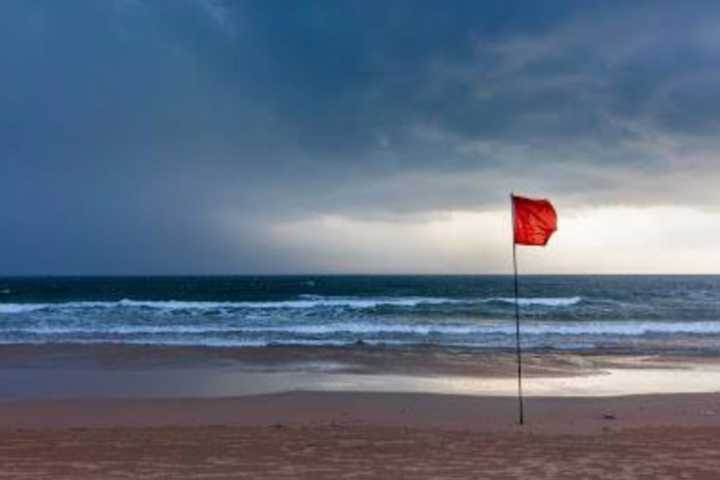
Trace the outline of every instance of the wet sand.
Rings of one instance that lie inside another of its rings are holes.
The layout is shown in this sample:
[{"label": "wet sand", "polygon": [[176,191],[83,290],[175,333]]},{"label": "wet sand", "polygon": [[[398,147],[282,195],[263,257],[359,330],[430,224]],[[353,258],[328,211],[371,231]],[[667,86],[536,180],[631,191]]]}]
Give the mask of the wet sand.
[{"label": "wet sand", "polygon": [[[273,352],[115,349],[69,350],[24,347],[4,350],[0,376],[12,382],[0,387],[0,478],[442,478],[602,478],[633,479],[720,478],[720,377],[717,358],[643,357],[622,355],[536,354],[528,355],[528,384],[545,384],[552,395],[527,398],[527,425],[517,426],[517,403],[514,397],[488,394],[486,390],[443,392],[443,382],[435,393],[393,392],[405,385],[393,383],[400,379],[413,379],[424,389],[426,380],[449,378],[513,385],[512,355],[508,353],[385,350],[358,348],[349,353],[336,350],[279,349]],[[336,385],[334,390],[223,396],[228,388],[207,389],[207,385],[155,391],[161,395],[140,395],[153,389],[146,385],[168,375],[171,385],[225,372],[214,381],[252,382],[263,376],[307,374]],[[566,396],[565,388],[584,383],[595,389],[598,381],[614,386],[616,393],[635,385],[644,375],[655,375],[639,388],[660,390],[663,394],[586,396]],[[336,379],[341,378],[369,378],[382,387],[372,392],[355,391]],[[105,381],[73,390],[72,382],[94,379]],[[689,382],[698,386],[698,393],[680,393]],[[115,380],[121,385],[113,392],[105,388]]]},{"label": "wet sand", "polygon": [[[47,346],[0,346],[0,399],[99,398],[212,398],[267,394],[301,390],[332,391],[414,392],[439,394],[512,396],[516,394],[516,360],[514,352],[439,348],[385,348],[379,347],[329,348],[286,347],[235,349],[220,349],[173,347],[135,347],[111,345]],[[524,389],[526,396],[606,396],[666,393],[705,393],[720,390],[720,359],[713,357],[692,357],[620,354],[609,352],[528,352],[523,356]]]}]

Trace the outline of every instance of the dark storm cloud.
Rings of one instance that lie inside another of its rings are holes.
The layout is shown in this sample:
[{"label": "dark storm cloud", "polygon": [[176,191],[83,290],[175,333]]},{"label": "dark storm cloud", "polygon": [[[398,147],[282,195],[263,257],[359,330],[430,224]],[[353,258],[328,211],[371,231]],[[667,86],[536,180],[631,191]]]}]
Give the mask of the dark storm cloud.
[{"label": "dark storm cloud", "polygon": [[183,272],[292,270],[304,261],[268,244],[265,233],[274,223],[322,214],[414,220],[441,210],[491,208],[504,201],[508,189],[547,193],[577,204],[719,204],[715,189],[720,172],[716,155],[720,97],[720,12],[714,2],[424,2],[410,1],[242,2],[199,0],[46,1],[7,1],[0,5],[0,212],[0,272]]}]

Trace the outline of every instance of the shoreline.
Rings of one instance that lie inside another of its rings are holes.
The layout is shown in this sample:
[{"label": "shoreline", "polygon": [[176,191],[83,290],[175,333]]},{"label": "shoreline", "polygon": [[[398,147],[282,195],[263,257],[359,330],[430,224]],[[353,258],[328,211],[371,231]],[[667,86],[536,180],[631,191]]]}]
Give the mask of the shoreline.
[{"label": "shoreline", "polygon": [[[282,370],[293,364],[312,366],[315,361],[321,370],[323,363],[338,366],[334,369],[346,373],[423,373],[477,376],[512,376],[516,373],[515,364],[516,354],[514,348],[480,348],[468,346],[418,345],[383,345],[361,344],[342,346],[312,346],[280,345],[242,347],[229,347],[111,343],[58,343],[14,344],[0,344],[0,368],[34,368],[46,366],[95,366],[105,368],[186,368],[190,366],[211,367],[235,366],[270,371]],[[559,375],[567,375],[574,369],[593,368],[616,365],[619,361],[629,368],[631,364],[623,359],[653,358],[659,363],[690,362],[699,364],[720,362],[720,351],[701,349],[682,349],[678,350],[610,348],[597,347],[590,349],[523,349],[523,361],[527,366],[529,375],[547,375],[559,369]]]},{"label": "shoreline", "polygon": [[[0,400],[119,398],[221,398],[303,391],[338,392],[394,392],[484,396],[515,396],[516,391],[516,354],[508,352],[437,348],[397,348],[357,347],[349,349],[332,348],[276,347],[269,349],[238,349],[226,350],[170,347],[82,346],[50,346],[0,346]],[[720,391],[720,357],[650,356],[588,352],[564,353],[526,353],[523,358],[524,390],[527,397],[598,397],[682,393],[710,393]]]}]

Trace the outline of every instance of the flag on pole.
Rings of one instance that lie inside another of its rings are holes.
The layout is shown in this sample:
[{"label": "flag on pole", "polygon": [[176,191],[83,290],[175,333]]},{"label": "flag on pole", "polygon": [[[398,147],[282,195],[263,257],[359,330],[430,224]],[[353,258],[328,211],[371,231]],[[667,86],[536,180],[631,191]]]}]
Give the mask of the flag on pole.
[{"label": "flag on pole", "polygon": [[516,351],[517,359],[519,414],[518,418],[520,426],[524,424],[524,407],[522,383],[522,354],[520,328],[520,306],[518,296],[518,275],[516,249],[516,245],[539,246],[545,246],[552,235],[557,229],[557,215],[551,203],[545,199],[533,199],[517,196],[511,193],[512,222],[513,226],[513,261],[516,332]]},{"label": "flag on pole", "polygon": [[555,210],[550,202],[544,199],[531,199],[513,195],[512,197],[514,216],[514,242],[519,245],[540,246],[545,246],[553,233],[557,230],[557,216]]}]

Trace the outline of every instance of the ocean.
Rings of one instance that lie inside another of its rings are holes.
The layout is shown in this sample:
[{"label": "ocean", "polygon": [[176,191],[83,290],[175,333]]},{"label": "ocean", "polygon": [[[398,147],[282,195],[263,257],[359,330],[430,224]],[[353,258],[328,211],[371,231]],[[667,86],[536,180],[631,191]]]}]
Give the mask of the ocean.
[{"label": "ocean", "polygon": [[[212,347],[317,346],[349,346],[360,345],[464,347],[482,349],[505,349],[514,347],[515,333],[512,276],[227,276],[219,277],[74,277],[0,278],[0,344],[96,344],[175,345]],[[522,344],[527,349],[654,351],[674,351],[714,353],[720,349],[720,276],[521,276],[520,281]]]}]

